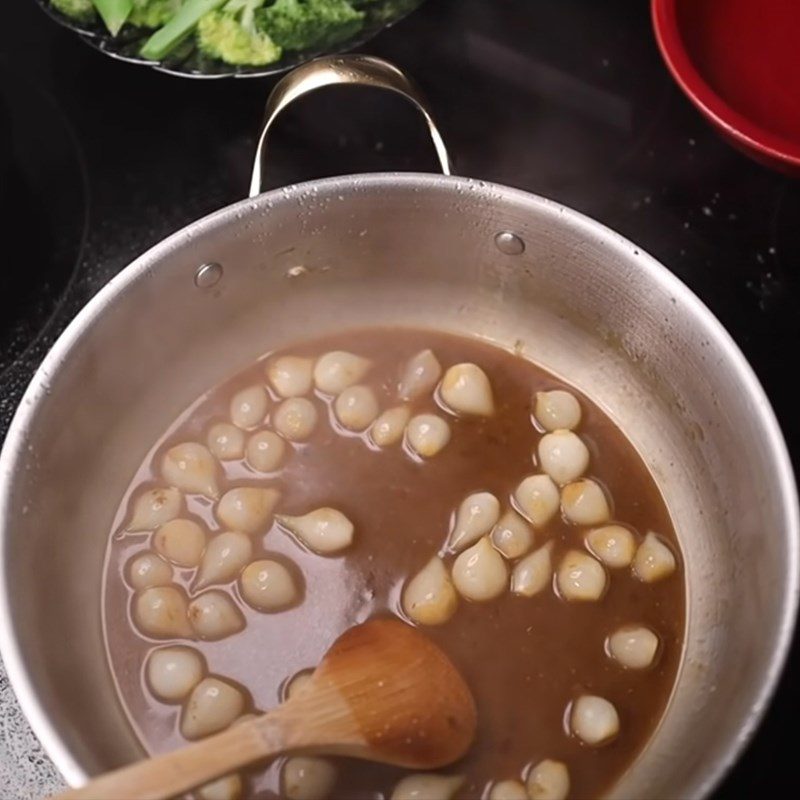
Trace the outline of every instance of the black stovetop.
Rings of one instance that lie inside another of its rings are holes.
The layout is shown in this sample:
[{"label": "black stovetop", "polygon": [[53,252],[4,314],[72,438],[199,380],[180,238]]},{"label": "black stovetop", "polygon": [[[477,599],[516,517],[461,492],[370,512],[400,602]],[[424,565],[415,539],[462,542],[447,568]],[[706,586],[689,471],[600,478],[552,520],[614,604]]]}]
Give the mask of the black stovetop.
[{"label": "black stovetop", "polygon": [[[727,327],[754,366],[775,407],[797,464],[800,447],[800,417],[788,373],[800,338],[800,183],[761,168],[729,148],[710,130],[668,77],[651,34],[647,3],[622,0],[431,0],[419,11],[363,49],[396,61],[421,82],[437,113],[459,173],[520,187],[555,199],[593,216],[640,244],[693,288]],[[0,436],[6,429],[21,393],[48,346],[87,299],[135,256],[184,224],[245,196],[255,134],[271,80],[195,81],[177,79],[106,59],[48,20],[30,0],[11,0],[0,26],[0,218],[4,219],[5,263],[0,273]],[[418,118],[399,98],[337,90],[309,98],[279,124],[271,151],[270,178],[273,185],[347,172],[395,169],[433,171],[436,163]],[[798,707],[798,690],[787,674],[765,724],[716,797],[768,796],[795,782],[788,730]],[[788,673],[798,665],[797,645]]]}]

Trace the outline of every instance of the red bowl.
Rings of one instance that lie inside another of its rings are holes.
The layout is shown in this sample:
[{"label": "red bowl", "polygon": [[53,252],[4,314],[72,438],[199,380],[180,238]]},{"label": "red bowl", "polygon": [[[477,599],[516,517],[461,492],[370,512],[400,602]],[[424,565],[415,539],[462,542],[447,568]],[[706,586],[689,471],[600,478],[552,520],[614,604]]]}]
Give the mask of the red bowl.
[{"label": "red bowl", "polygon": [[800,0],[651,0],[653,22],[659,47],[670,71],[687,96],[732,145],[761,163],[800,177]]}]

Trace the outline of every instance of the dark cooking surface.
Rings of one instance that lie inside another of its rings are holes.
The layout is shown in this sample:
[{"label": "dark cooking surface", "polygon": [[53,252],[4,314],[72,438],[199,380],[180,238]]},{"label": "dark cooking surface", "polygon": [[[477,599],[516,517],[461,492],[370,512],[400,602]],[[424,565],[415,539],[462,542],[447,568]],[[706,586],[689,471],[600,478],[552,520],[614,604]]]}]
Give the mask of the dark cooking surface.
[{"label": "dark cooking surface", "polygon": [[[430,95],[460,173],[514,185],[550,196],[597,218],[636,241],[686,281],[722,320],[753,364],[771,397],[794,453],[800,452],[800,420],[786,374],[800,339],[800,185],[752,163],[720,142],[668,78],[651,34],[646,3],[563,0],[430,0],[422,10],[373,42],[367,50],[396,60],[416,77]],[[10,0],[0,34],[2,74],[24,75],[57,98],[64,116],[73,127],[86,160],[89,194],[89,227],[76,281],[44,332],[10,368],[0,372],[0,426],[4,430],[28,380],[50,341],[89,297],[136,254],[183,225],[244,195],[254,137],[270,82],[195,83],[171,78],[107,60],[50,22],[29,0]],[[434,169],[434,160],[419,121],[400,99],[351,91],[312,96],[277,127],[269,176],[273,185],[325,175],[379,169]],[[798,702],[797,688],[786,679],[764,727],[717,797],[766,796],[791,780],[790,737],[783,738]],[[45,270],[21,237],[6,236],[7,225],[39,226],[18,211],[11,223],[4,218],[4,270]],[[68,168],[58,169],[47,190],[79,204],[80,188]],[[74,237],[77,226],[73,218],[59,234]],[[0,321],[0,342],[9,336],[9,320]],[[72,264],[63,263],[57,273],[69,274]],[[0,152],[0,170],[5,169],[7,151]],[[42,103],[34,91],[25,102]]]}]

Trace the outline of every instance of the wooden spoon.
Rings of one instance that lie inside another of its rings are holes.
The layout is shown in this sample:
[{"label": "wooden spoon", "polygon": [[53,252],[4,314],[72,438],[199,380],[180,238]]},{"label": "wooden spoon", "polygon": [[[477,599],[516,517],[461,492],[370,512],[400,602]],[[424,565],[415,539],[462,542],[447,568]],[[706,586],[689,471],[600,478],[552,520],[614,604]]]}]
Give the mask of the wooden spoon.
[{"label": "wooden spoon", "polygon": [[166,800],[256,761],[291,751],[316,752],[354,757],[417,769],[431,769],[447,765],[464,755],[475,736],[476,712],[473,696],[457,670],[440,649],[413,627],[394,619],[377,619],[347,630],[331,647],[305,687],[276,709],[174,752],[136,763],[94,779],[83,787],[57,795],[60,800],[96,800],[103,797],[118,800]]}]

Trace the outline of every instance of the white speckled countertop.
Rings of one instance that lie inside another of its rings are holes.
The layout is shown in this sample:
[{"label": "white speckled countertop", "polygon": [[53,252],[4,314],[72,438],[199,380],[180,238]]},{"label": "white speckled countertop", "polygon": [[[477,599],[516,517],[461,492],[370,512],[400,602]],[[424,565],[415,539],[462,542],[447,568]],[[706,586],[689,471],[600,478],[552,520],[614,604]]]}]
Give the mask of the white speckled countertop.
[{"label": "white speckled countertop", "polygon": [[0,661],[0,796],[5,800],[38,800],[65,788],[65,783],[35,737],[22,712],[10,684],[4,668]]}]

